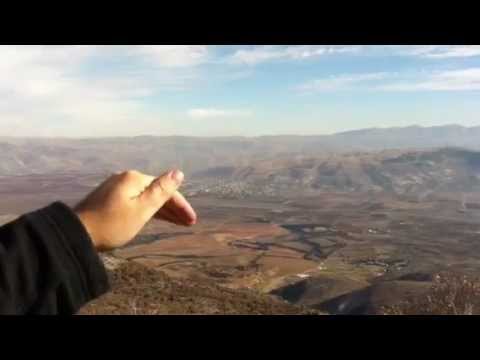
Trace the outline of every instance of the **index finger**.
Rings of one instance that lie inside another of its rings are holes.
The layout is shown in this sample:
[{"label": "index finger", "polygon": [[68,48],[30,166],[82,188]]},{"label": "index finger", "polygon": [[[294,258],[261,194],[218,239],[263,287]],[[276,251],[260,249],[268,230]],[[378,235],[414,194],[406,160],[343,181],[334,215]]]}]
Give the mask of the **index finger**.
[{"label": "index finger", "polygon": [[175,214],[181,222],[187,225],[192,225],[196,223],[197,219],[197,215],[195,211],[191,205],[184,197],[179,191],[176,191],[172,197],[165,204],[162,208],[166,209],[171,213]]}]

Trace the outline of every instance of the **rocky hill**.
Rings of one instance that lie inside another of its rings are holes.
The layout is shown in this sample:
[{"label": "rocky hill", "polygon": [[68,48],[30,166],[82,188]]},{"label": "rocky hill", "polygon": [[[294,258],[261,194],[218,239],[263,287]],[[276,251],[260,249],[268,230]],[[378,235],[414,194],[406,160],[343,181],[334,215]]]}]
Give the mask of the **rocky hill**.
[{"label": "rocky hill", "polygon": [[318,312],[292,305],[271,296],[255,292],[251,290],[234,290],[218,286],[214,282],[203,279],[192,278],[179,280],[170,277],[161,271],[155,270],[133,261],[126,261],[106,256],[105,261],[113,290],[89,304],[79,311],[79,315],[162,315],[201,314],[205,315],[226,314],[260,315],[267,314],[287,315],[302,314],[319,314]]},{"label": "rocky hill", "polygon": [[321,154],[315,157],[302,156],[290,157],[280,157],[270,160],[257,161],[246,167],[224,167],[207,169],[195,174],[193,178],[201,180],[207,192],[233,196],[252,195],[279,196],[293,194],[314,195],[321,192],[383,192],[413,196],[421,199],[435,192],[471,192],[480,190],[480,152],[453,148],[445,148],[431,151],[405,151],[397,150],[368,153],[328,154]]}]

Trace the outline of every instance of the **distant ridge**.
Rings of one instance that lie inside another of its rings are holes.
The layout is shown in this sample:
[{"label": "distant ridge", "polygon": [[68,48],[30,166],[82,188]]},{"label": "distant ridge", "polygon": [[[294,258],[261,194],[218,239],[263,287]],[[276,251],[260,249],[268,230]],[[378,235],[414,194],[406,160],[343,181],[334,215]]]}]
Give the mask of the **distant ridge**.
[{"label": "distant ridge", "polygon": [[364,152],[394,149],[404,150],[409,149],[432,149],[450,147],[456,147],[480,151],[480,126],[472,127],[465,127],[458,125],[447,125],[430,127],[413,126],[390,128],[378,128],[354,130],[331,135],[277,135],[254,137],[242,137],[238,136],[218,137],[160,136],[146,135],[126,137],[90,138],[28,138],[0,137],[0,175],[50,174],[55,173],[102,173],[132,168],[154,173],[172,166],[180,167],[188,173],[196,172],[209,168],[230,166],[237,167],[245,167],[254,161],[297,156],[306,156],[314,158],[320,155],[354,152]]},{"label": "distant ridge", "polygon": [[163,135],[145,134],[129,136],[86,137],[46,137],[18,136],[0,135],[0,141],[5,141],[18,139],[51,140],[96,140],[119,139],[145,139],[168,138],[188,139],[192,138],[197,139],[248,139],[271,138],[286,138],[333,137],[338,136],[367,134],[371,133],[392,132],[427,131],[441,132],[456,131],[466,132],[467,131],[480,131],[480,126],[465,126],[457,124],[453,124],[429,126],[415,125],[392,127],[377,127],[363,128],[347,130],[329,134],[264,134],[252,136],[229,135],[223,136],[205,136],[183,135],[176,134],[170,135]]}]

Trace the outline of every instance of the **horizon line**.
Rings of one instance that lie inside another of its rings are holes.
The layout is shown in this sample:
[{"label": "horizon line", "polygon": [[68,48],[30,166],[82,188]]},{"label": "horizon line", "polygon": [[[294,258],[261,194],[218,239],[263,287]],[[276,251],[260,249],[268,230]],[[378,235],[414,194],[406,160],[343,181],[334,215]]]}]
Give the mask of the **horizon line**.
[{"label": "horizon line", "polygon": [[467,126],[459,124],[451,123],[452,124],[425,126],[416,124],[403,126],[384,126],[361,128],[357,128],[330,133],[300,134],[289,133],[279,134],[247,135],[227,135],[209,136],[187,135],[172,134],[170,135],[146,134],[136,135],[120,135],[98,136],[43,136],[39,135],[33,136],[24,136],[0,135],[0,138],[23,139],[68,139],[72,140],[95,139],[107,139],[124,138],[126,139],[146,137],[172,137],[195,138],[245,138],[250,139],[266,137],[284,137],[288,136],[295,137],[319,137],[324,136],[326,137],[353,132],[373,130],[403,129],[412,128],[421,128],[425,129],[430,128],[453,127],[468,129],[480,127],[480,125]]}]

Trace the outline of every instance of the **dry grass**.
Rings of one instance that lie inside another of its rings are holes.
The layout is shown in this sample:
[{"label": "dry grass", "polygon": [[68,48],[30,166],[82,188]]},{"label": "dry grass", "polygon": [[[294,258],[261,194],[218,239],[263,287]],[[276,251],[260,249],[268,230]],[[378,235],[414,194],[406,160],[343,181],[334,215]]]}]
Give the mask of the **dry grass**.
[{"label": "dry grass", "polygon": [[112,286],[112,291],[82,308],[78,314],[91,315],[99,314],[136,315],[193,314],[309,314],[313,312],[292,305],[267,295],[248,290],[232,290],[217,285],[213,282],[200,279],[174,279],[162,272],[147,267],[135,262],[128,261],[120,263],[113,271],[109,270]]},{"label": "dry grass", "polygon": [[436,276],[430,291],[424,297],[420,298],[410,299],[399,304],[384,309],[384,314],[389,315],[469,315],[480,314],[480,281],[477,279],[473,279],[463,275],[444,273]]}]

